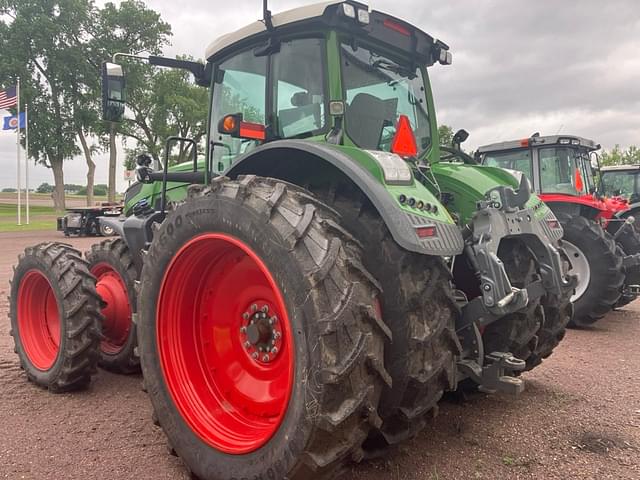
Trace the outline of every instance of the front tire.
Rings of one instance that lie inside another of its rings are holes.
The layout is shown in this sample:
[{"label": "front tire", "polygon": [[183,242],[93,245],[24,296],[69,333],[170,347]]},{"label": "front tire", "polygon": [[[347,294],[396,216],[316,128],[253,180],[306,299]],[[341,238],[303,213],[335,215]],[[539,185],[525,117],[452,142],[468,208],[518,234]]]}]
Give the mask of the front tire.
[{"label": "front tire", "polygon": [[87,264],[78,251],[65,244],[55,243],[43,243],[29,248],[20,257],[11,284],[10,311],[11,331],[21,366],[25,370],[28,380],[55,393],[75,390],[87,386],[96,369],[101,322],[102,318],[100,313],[101,301],[95,289],[95,280],[89,272]]},{"label": "front tire", "polygon": [[306,479],[332,476],[348,459],[361,457],[361,445],[372,425],[381,424],[376,412],[383,383],[389,379],[383,365],[385,326],[373,305],[379,289],[361,263],[359,247],[339,225],[332,212],[298,187],[249,175],[236,181],[216,179],[211,187],[191,187],[188,199],[171,212],[157,230],[142,269],[139,308],[139,340],[145,383],[158,420],[173,447],[195,476],[203,480],[242,478],[273,478]]}]

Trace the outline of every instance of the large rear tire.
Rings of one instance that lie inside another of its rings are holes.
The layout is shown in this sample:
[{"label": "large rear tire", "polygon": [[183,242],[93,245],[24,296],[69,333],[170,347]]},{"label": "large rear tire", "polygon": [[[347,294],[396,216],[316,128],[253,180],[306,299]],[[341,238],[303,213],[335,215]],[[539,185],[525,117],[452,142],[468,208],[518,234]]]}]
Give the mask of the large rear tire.
[{"label": "large rear tire", "polygon": [[21,365],[30,381],[55,393],[73,390],[87,386],[96,369],[101,320],[101,301],[96,291],[94,278],[89,272],[87,264],[78,251],[65,244],[55,243],[43,243],[32,247],[28,247],[18,261],[11,284],[10,309],[11,333]]},{"label": "large rear tire", "polygon": [[248,176],[232,181],[217,178],[211,187],[191,187],[188,199],[169,214],[156,231],[142,270],[138,328],[142,367],[155,414],[170,443],[195,476],[203,480],[242,478],[305,479],[332,476],[349,459],[362,457],[361,445],[373,425],[380,426],[377,410],[382,384],[391,381],[383,366],[384,344],[388,331],[374,305],[379,288],[361,263],[359,246],[338,224],[336,215],[300,188],[274,180]]},{"label": "large rear tire", "polygon": [[127,245],[120,237],[103,241],[98,244],[94,244],[89,251],[84,253],[89,265],[90,272],[96,277],[96,290],[106,304],[102,311],[104,318],[102,330],[103,337],[100,346],[100,358],[99,365],[108,370],[123,374],[135,373],[140,370],[139,359],[136,354],[137,344],[137,336],[136,327],[132,320],[132,316],[136,310],[135,282],[139,275]]},{"label": "large rear tire", "polygon": [[575,217],[561,216],[560,220],[564,230],[562,245],[567,254],[571,266],[568,273],[578,276],[576,290],[571,300],[574,304],[574,315],[568,326],[578,327],[591,325],[601,318],[612,309],[620,297],[624,280],[622,265],[622,258],[617,254],[615,241],[600,225],[583,217]]},{"label": "large rear tire", "polygon": [[444,392],[456,388],[456,364],[461,348],[455,333],[455,324],[459,311],[453,298],[450,272],[441,258],[417,254],[402,249],[393,239],[384,222],[370,204],[361,198],[348,193],[333,192],[327,203],[342,215],[342,224],[364,245],[364,265],[382,285],[383,294],[381,303],[383,318],[391,330],[393,340],[388,342],[385,352],[385,364],[393,380],[393,387],[384,389],[380,404],[380,414],[383,420],[382,428],[373,430],[364,447],[369,456],[377,456],[389,446],[397,444],[414,435],[424,427],[426,414],[435,409]]}]

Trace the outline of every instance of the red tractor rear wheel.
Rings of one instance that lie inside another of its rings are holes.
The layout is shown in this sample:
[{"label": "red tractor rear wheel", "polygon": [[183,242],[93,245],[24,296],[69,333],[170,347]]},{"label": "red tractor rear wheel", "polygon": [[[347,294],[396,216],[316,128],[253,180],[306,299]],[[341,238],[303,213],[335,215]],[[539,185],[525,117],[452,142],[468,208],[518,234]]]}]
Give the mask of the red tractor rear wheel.
[{"label": "red tractor rear wheel", "polygon": [[104,318],[102,329],[103,338],[100,344],[101,355],[99,364],[102,368],[120,373],[134,373],[139,371],[139,359],[136,354],[137,342],[136,328],[131,318],[136,310],[135,282],[139,276],[126,243],[120,237],[103,241],[94,245],[85,254],[91,272],[96,278],[96,288],[105,305],[102,310]]},{"label": "red tractor rear wheel", "polygon": [[389,379],[383,365],[386,328],[374,304],[379,289],[361,263],[359,246],[338,224],[336,214],[296,186],[248,175],[236,181],[221,179],[211,187],[190,189],[190,198],[171,212],[157,230],[142,267],[138,325],[142,370],[157,420],[169,439],[170,445],[197,477],[204,480],[240,478],[289,478],[293,480],[330,477],[349,460],[362,457],[361,446],[373,424],[380,425],[377,409],[383,383]]},{"label": "red tractor rear wheel", "polygon": [[79,252],[67,245],[56,243],[45,243],[27,248],[17,264],[11,286],[10,307],[11,333],[14,338],[16,352],[29,380],[53,392],[69,391],[86,386],[96,369],[101,318],[100,311],[101,301],[95,290],[95,282]]},{"label": "red tractor rear wheel", "polygon": [[560,218],[564,231],[562,246],[566,252],[570,267],[568,273],[577,277],[577,283],[575,292],[571,300],[574,304],[574,315],[569,325],[575,327],[591,325],[612,309],[620,297],[624,280],[624,275],[622,265],[622,258],[617,254],[615,240],[596,223],[583,217],[574,217],[562,216]]}]

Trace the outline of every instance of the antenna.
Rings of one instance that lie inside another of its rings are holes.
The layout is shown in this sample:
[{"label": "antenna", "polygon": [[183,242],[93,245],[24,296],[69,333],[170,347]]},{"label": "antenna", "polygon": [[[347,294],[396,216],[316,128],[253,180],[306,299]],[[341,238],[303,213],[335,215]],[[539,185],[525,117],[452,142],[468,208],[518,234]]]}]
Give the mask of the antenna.
[{"label": "antenna", "polygon": [[274,28],[272,21],[272,16],[271,12],[268,8],[268,0],[263,0],[263,20],[266,27],[268,31],[272,31]]},{"label": "antenna", "polygon": [[557,136],[563,128],[564,126],[564,124],[561,124],[556,133]]}]

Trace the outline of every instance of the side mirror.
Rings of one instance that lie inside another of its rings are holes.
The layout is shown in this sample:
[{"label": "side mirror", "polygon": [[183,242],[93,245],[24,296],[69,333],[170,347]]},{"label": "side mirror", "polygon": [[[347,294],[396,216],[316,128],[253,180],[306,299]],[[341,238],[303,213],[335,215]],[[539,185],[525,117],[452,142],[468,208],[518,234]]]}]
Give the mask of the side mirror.
[{"label": "side mirror", "polygon": [[149,167],[152,163],[153,159],[152,158],[149,154],[143,153],[136,157],[136,164],[140,167]]},{"label": "side mirror", "polygon": [[141,183],[146,184],[153,183],[153,182],[150,177],[150,174],[154,172],[153,171],[152,169],[146,166],[139,166],[135,171],[136,180]]},{"label": "side mirror", "polygon": [[469,138],[469,134],[466,130],[462,129],[459,129],[454,135],[452,139],[452,146],[455,148],[460,149],[460,145]]},{"label": "side mirror", "polygon": [[114,63],[104,62],[102,65],[102,98],[103,120],[111,122],[118,122],[122,121],[125,109],[125,78],[122,66]]}]

